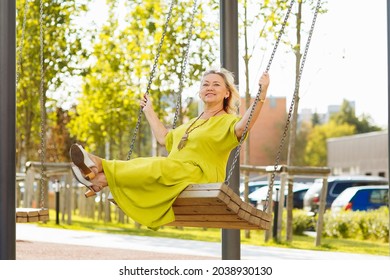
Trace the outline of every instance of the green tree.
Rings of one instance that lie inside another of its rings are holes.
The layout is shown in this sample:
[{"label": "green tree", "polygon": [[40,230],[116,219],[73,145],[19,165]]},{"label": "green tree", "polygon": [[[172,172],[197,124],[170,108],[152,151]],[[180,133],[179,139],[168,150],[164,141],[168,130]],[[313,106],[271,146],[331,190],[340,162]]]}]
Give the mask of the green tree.
[{"label": "green tree", "polygon": [[[151,73],[151,65],[153,65],[169,7],[165,1],[137,1],[126,2],[128,11],[125,18],[126,26],[120,26],[120,20],[115,15],[118,8],[115,1],[110,1],[110,16],[93,48],[93,56],[95,60],[84,80],[83,90],[69,126],[72,135],[81,141],[88,143],[91,149],[103,155],[106,142],[110,144],[110,157],[124,158],[125,151],[124,147],[128,147],[138,116],[139,108],[139,100],[146,91]],[[149,90],[156,112],[168,127],[172,122],[172,115],[175,110],[175,105],[182,67],[181,63],[184,55],[187,40],[191,12],[188,8],[192,1],[180,1],[173,8],[172,17],[167,30],[157,65],[156,71]],[[184,74],[191,78],[184,78],[184,87],[190,87],[203,71],[215,58],[215,54],[212,52],[217,26],[205,20],[203,5],[198,6],[191,43],[190,60],[188,67]],[[142,119],[137,141],[137,154],[141,154],[141,146],[150,149],[151,145],[146,139],[150,139],[150,132]]]},{"label": "green tree", "polygon": [[[81,42],[81,34],[71,22],[74,18],[86,11],[88,1],[44,1],[42,8],[42,24],[40,20],[40,1],[18,0],[17,5],[17,74],[18,80],[16,96],[17,113],[16,118],[17,127],[16,134],[16,149],[17,167],[20,168],[27,160],[35,160],[39,159],[40,126],[41,122],[40,113],[40,96],[43,97],[50,120],[55,120],[56,104],[55,100],[47,100],[47,95],[49,91],[53,92],[61,86],[64,76],[81,72],[76,65],[85,55]],[[42,65],[44,73],[42,84],[42,95],[40,94],[41,82],[40,71]],[[40,60],[41,41],[43,48],[43,61]],[[52,123],[48,121],[46,132],[49,133]],[[42,27],[42,41],[40,35],[40,27]]]},{"label": "green tree", "polygon": [[[297,154],[296,147],[302,147],[304,143],[297,144],[297,123],[299,103],[300,98],[299,95],[300,88],[299,81],[299,76],[301,69],[302,57],[303,55],[301,45],[302,36],[305,32],[305,24],[308,23],[307,28],[311,27],[314,22],[314,16],[308,16],[311,20],[306,22],[303,10],[304,6],[316,12],[316,1],[310,1],[300,0],[297,4],[297,9],[295,15],[295,26],[293,26],[295,32],[296,40],[294,43],[286,41],[286,44],[290,46],[295,56],[295,72],[296,82],[294,92],[294,99],[293,97],[294,104],[292,117],[289,129],[289,135],[287,161],[287,165],[296,165],[297,163],[295,156]],[[287,219],[286,240],[290,243],[292,240],[292,205],[293,199],[292,192],[293,188],[292,181],[290,181],[288,186]],[[319,7],[318,13],[326,13],[325,9]]]},{"label": "green tree", "polygon": [[119,22],[114,13],[116,2],[112,2],[108,21],[103,27],[98,37],[98,41],[94,44],[92,54],[96,61],[90,69],[84,78],[82,92],[77,104],[76,112],[72,111],[69,126],[71,134],[84,143],[88,144],[89,148],[103,154],[107,143],[110,143],[110,154],[113,153],[112,144],[118,143],[120,156],[123,158],[123,150],[121,145],[128,129],[129,120],[134,122],[135,114],[129,114],[130,110],[134,108],[135,113],[136,102],[132,88],[128,86],[129,81],[128,72],[129,65],[125,62],[126,54],[125,56],[126,48],[121,40],[121,36],[115,36],[118,29]]},{"label": "green tree", "polygon": [[308,138],[313,128],[310,122],[305,122],[300,125],[300,127],[298,131],[297,131],[295,144],[293,157],[296,166],[306,166],[310,165],[305,161],[305,157],[304,157],[306,146],[307,146]]},{"label": "green tree", "polygon": [[362,116],[358,117],[356,116],[355,111],[355,110],[347,100],[343,100],[343,102],[341,106],[340,111],[332,115],[331,118],[334,121],[338,124],[345,124],[343,123],[349,124],[355,127],[356,133],[357,134],[371,132],[375,131],[379,131],[382,129],[379,127],[371,124],[371,120],[370,116],[366,115],[363,114]]},{"label": "green tree", "polygon": [[321,124],[321,121],[318,113],[316,112],[314,113],[313,114],[311,119],[311,123],[313,127],[314,126]]},{"label": "green tree", "polygon": [[[260,46],[265,47],[265,41],[269,38],[274,39],[277,34],[279,26],[282,21],[282,16],[286,8],[269,1],[265,1],[261,3],[249,0],[242,0],[240,2],[243,12],[239,12],[240,26],[239,30],[241,30],[240,37],[243,41],[244,44],[242,58],[244,62],[245,74],[245,110],[249,108],[251,103],[250,74],[250,64],[254,53],[260,42],[264,45]],[[250,164],[250,138],[249,136],[245,142],[243,152],[244,150],[244,164]],[[245,174],[245,188],[244,195],[245,201],[248,201],[248,185],[249,179],[248,174]],[[257,35],[253,42],[249,42],[249,34],[253,28],[255,26]],[[255,10],[259,12],[251,16],[247,12],[251,10]],[[246,238],[249,238],[251,232],[247,231],[245,232]],[[257,60],[253,62],[257,65],[262,62]],[[264,40],[259,40],[260,37]]]},{"label": "green tree", "polygon": [[318,125],[313,128],[308,137],[308,141],[306,146],[304,159],[307,164],[311,166],[327,166],[327,146],[326,141],[328,138],[346,136],[355,134],[355,126],[346,123],[342,124],[339,124],[332,120],[327,123],[322,125]]}]

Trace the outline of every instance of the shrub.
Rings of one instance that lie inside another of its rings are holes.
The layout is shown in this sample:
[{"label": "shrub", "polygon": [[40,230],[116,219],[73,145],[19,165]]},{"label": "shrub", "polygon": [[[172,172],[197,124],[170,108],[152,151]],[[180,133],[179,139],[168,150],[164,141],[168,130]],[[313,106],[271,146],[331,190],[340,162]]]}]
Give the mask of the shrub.
[{"label": "shrub", "polygon": [[327,211],[324,216],[324,221],[323,236],[327,237],[346,238],[350,238],[355,236],[356,230],[359,227],[354,218],[354,213],[349,211],[345,212],[341,214],[337,213],[337,214]]},{"label": "shrub", "polygon": [[323,237],[333,237],[350,238],[368,240],[368,239],[375,240],[382,240],[386,243],[389,237],[389,211],[387,207],[384,207],[380,209],[371,211],[345,211],[334,213],[327,211],[324,216],[324,220]]},{"label": "shrub", "polygon": [[299,235],[303,235],[303,232],[307,230],[312,229],[314,226],[314,222],[312,217],[308,216],[306,212],[301,210],[294,210],[293,213],[293,234]]}]

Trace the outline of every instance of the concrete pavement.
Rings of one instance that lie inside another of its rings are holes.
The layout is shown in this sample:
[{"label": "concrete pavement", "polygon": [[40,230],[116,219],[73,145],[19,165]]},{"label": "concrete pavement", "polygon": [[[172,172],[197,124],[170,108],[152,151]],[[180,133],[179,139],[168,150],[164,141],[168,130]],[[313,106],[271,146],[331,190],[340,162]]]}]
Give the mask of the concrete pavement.
[{"label": "concrete pavement", "polygon": [[[16,237],[17,241],[26,241],[73,245],[90,246],[95,247],[125,250],[172,254],[187,256],[195,256],[198,258],[214,258],[221,259],[221,243],[165,238],[150,237],[115,234],[69,230],[39,227],[35,224],[28,224],[18,223],[16,226]],[[369,255],[317,251],[256,246],[250,245],[241,245],[241,259],[244,260],[390,260],[390,257]]]}]

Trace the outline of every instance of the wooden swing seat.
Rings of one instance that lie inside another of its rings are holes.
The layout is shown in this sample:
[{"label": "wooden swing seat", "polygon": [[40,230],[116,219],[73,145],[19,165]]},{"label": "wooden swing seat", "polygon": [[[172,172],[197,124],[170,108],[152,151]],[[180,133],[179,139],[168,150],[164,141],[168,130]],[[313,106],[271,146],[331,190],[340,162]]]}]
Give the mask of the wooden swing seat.
[{"label": "wooden swing seat", "polygon": [[16,208],[16,222],[19,223],[37,222],[44,221],[48,221],[49,219],[49,210],[45,208],[40,209],[34,208]]},{"label": "wooden swing seat", "polygon": [[[213,183],[211,184],[194,184],[190,185],[178,196],[173,205],[173,209],[175,214],[175,221],[166,225],[167,226],[199,227],[210,228],[237,229],[255,229],[266,230],[270,228],[272,215],[260,210],[245,202],[229,187],[223,183]],[[110,201],[115,203],[111,197]]]},{"label": "wooden swing seat", "polygon": [[214,183],[212,184],[197,184],[189,185],[177,198],[173,205],[173,209],[175,214],[175,221],[166,225],[171,226],[204,227],[211,228],[238,229],[260,229],[264,230],[269,229],[272,215],[260,210],[245,202],[229,187],[223,183]]}]

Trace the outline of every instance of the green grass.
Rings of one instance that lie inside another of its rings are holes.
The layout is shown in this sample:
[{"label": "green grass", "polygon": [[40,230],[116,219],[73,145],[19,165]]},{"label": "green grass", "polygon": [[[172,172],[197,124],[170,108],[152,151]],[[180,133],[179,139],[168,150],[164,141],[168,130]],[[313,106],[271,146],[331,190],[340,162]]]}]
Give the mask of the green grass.
[{"label": "green grass", "polygon": [[[55,215],[55,211],[50,211],[50,222],[38,224],[43,227],[100,232],[114,234],[121,234],[141,236],[161,237],[214,242],[221,242],[221,229],[189,228],[163,227],[156,231],[154,231],[142,226],[138,227],[132,222],[125,224],[115,223],[106,223],[87,218],[83,218],[76,215],[72,215],[72,225],[67,225],[65,221],[56,226]],[[347,239],[321,238],[321,246],[315,247],[315,238],[308,236],[294,235],[292,243],[284,242],[276,242],[272,240],[265,242],[264,231],[258,230],[250,230],[250,238],[245,238],[245,231],[241,229],[241,244],[278,247],[299,249],[354,253],[359,254],[365,254],[389,256],[389,243],[375,241],[377,242],[362,240]],[[282,234],[282,240],[285,240],[285,234]]]}]

